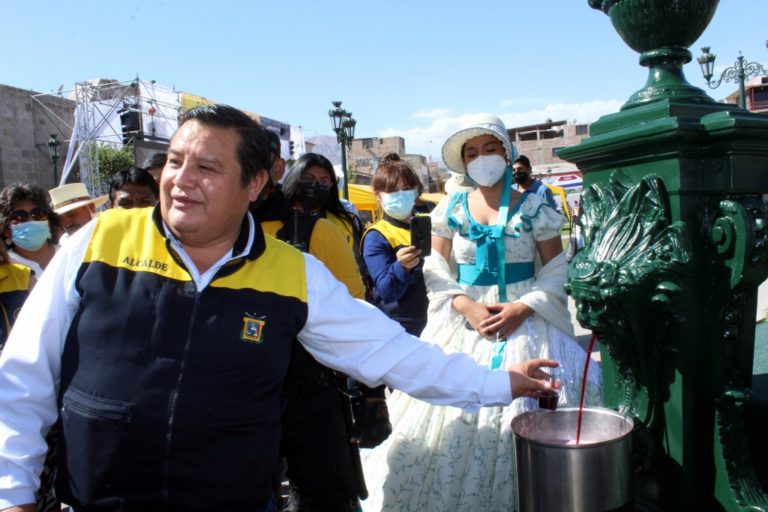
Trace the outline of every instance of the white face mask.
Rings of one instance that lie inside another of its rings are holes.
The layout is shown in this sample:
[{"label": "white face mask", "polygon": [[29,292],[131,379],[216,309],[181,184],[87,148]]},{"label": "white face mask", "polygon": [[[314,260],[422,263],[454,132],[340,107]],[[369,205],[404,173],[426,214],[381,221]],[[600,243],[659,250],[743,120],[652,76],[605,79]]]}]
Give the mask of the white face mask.
[{"label": "white face mask", "polygon": [[506,160],[501,155],[480,155],[467,164],[467,172],[471,179],[481,186],[490,187],[496,184],[503,176],[507,166]]}]

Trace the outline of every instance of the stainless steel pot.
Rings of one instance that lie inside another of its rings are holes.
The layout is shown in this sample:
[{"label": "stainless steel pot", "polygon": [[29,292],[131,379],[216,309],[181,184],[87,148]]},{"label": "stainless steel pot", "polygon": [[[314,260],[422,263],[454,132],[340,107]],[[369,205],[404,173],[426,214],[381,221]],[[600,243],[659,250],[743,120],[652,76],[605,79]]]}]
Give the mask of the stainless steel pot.
[{"label": "stainless steel pot", "polygon": [[512,428],[515,438],[518,491],[518,511],[523,512],[604,512],[630,509],[633,500],[631,456],[631,433],[634,421],[608,409],[590,407],[583,410],[582,428],[579,445],[575,445],[578,408],[566,408],[550,411],[542,409],[521,414],[512,420]]}]

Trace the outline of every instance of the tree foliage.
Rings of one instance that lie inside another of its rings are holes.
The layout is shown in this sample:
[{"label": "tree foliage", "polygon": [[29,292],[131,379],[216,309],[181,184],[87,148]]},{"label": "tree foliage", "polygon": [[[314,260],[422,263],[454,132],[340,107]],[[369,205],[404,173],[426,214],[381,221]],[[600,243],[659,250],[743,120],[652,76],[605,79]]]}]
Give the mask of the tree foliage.
[{"label": "tree foliage", "polygon": [[80,164],[85,166],[86,172],[79,170],[76,175],[76,181],[87,182],[93,193],[106,192],[112,177],[119,171],[134,166],[134,149],[132,145],[117,146],[108,144],[90,144],[82,152]]},{"label": "tree foliage", "polygon": [[117,147],[110,145],[99,145],[96,150],[96,159],[98,163],[98,172],[103,181],[109,181],[119,171],[134,166],[134,151],[132,145],[125,145],[121,147]]}]

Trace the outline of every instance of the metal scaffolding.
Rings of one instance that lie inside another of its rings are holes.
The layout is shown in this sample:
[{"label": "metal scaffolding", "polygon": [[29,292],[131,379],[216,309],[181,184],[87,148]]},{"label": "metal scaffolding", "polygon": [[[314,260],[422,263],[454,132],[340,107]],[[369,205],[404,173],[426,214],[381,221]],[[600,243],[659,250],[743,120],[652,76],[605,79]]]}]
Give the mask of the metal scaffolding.
[{"label": "metal scaffolding", "polygon": [[[60,184],[70,181],[72,172],[79,171],[79,178],[93,195],[107,192],[110,177],[100,169],[98,155],[100,148],[107,145],[119,150],[128,144],[139,145],[144,141],[161,144],[168,141],[167,132],[173,130],[180,110],[180,102],[156,97],[155,81],[143,82],[137,77],[129,81],[104,80],[76,82],[74,90],[32,96],[34,100],[51,115],[56,115],[39,99],[44,96],[67,95],[75,100],[75,120],[73,126],[56,117],[71,130],[71,136],[65,140],[69,145]],[[158,126],[164,126],[165,130],[158,130]]]}]

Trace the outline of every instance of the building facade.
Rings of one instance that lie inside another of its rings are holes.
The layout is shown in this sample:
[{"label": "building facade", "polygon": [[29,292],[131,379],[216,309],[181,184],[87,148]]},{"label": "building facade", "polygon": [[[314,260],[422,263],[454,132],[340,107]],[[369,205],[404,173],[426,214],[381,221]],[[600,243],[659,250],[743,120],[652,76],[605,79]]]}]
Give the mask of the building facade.
[{"label": "building facade", "polygon": [[0,122],[2,126],[0,133],[0,188],[19,182],[24,182],[38,185],[47,190],[54,187],[56,182],[54,175],[53,164],[49,155],[48,141],[54,133],[61,142],[56,174],[61,177],[61,168],[68,150],[67,140],[71,133],[71,128],[74,123],[75,102],[54,94],[42,94],[5,85],[0,85]]},{"label": "building facade", "polygon": [[509,128],[508,132],[511,140],[517,147],[519,153],[528,157],[532,165],[533,174],[538,177],[546,177],[579,172],[575,165],[560,159],[557,155],[557,150],[578,144],[589,135],[589,125],[547,120],[543,123],[539,124]]},{"label": "building facade", "polygon": [[374,138],[366,138],[354,139],[351,146],[347,152],[347,162],[350,175],[355,177],[357,184],[371,185],[372,177],[378,165],[378,161],[384,156],[389,153],[395,153],[401,156],[405,154],[405,142],[403,138],[395,136],[396,137]]},{"label": "building facade", "polygon": [[427,165],[427,161],[425,156],[418,154],[404,154],[400,155],[402,160],[406,162],[413,168],[422,184],[424,192],[430,192],[430,178],[429,169]]},{"label": "building facade", "polygon": [[[768,113],[768,76],[757,76],[748,81],[745,85],[746,97],[746,107],[749,112],[764,114]],[[739,91],[736,90],[725,98],[722,102],[733,104],[738,104],[739,96]]]}]

